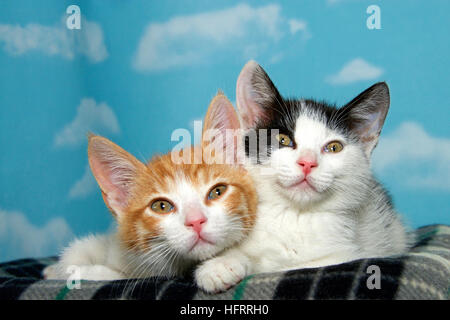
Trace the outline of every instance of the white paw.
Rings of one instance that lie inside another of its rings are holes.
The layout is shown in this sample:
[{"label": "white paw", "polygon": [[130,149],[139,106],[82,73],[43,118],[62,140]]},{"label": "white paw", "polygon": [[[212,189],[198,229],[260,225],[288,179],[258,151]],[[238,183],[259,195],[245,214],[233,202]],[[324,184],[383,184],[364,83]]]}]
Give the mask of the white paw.
[{"label": "white paw", "polygon": [[225,291],[238,283],[247,275],[247,267],[244,260],[231,257],[218,257],[207,261],[200,265],[195,272],[195,279],[199,288],[211,293],[215,293]]}]

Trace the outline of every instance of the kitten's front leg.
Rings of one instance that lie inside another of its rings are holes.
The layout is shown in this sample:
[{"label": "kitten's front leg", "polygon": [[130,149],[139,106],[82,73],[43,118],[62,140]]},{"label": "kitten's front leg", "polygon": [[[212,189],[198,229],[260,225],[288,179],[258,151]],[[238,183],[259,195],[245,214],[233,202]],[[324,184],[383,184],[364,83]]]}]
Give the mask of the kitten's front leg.
[{"label": "kitten's front leg", "polygon": [[124,279],[127,277],[125,275],[104,265],[79,265],[81,266],[73,265],[69,266],[66,268],[59,264],[55,264],[47,267],[43,270],[44,279],[52,279],[65,280],[69,278],[83,280],[115,280]]},{"label": "kitten's front leg", "polygon": [[[43,271],[43,275],[45,279],[60,279],[77,278],[87,280],[106,280],[125,279],[124,275],[116,265],[120,265],[117,257],[123,256],[117,244],[117,237],[113,234],[109,235],[93,235],[74,240],[65,248],[56,264],[46,267]],[[115,264],[111,264],[111,261],[116,262]]]},{"label": "kitten's front leg", "polygon": [[245,277],[250,274],[251,266],[251,262],[249,258],[238,250],[229,250],[223,255],[213,258],[202,263],[195,271],[195,279],[197,286],[207,292],[214,293],[225,291],[240,282]]},{"label": "kitten's front leg", "polygon": [[63,280],[67,279],[69,275],[62,272],[61,267],[59,264],[52,264],[43,269],[42,274],[43,278],[46,279]]}]

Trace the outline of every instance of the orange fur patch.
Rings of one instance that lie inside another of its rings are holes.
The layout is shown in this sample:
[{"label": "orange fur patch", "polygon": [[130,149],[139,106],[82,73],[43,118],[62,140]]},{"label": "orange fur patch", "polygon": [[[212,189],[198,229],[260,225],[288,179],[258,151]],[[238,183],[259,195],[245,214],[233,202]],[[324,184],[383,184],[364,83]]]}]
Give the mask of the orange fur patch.
[{"label": "orange fur patch", "polygon": [[[197,190],[216,181],[233,186],[227,189],[225,196],[213,201],[223,206],[229,215],[238,216],[242,219],[246,234],[255,222],[258,198],[256,191],[250,176],[243,167],[223,164],[206,164],[202,158],[203,151],[207,144],[203,143],[197,147],[192,147],[179,151],[181,156],[190,151],[191,164],[177,164],[173,162],[171,153],[154,157],[145,165],[123,149],[103,137],[91,135],[89,139],[89,146],[88,151],[90,164],[95,177],[100,187],[106,205],[118,220],[119,236],[127,248],[141,250],[149,250],[150,238],[160,235],[160,223],[165,216],[150,215],[146,214],[153,199],[160,194],[169,193],[173,187],[178,185],[180,176],[191,182]],[[234,112],[233,108],[225,96],[220,94],[212,101],[205,120],[206,128],[215,124],[212,118],[217,112],[210,111],[219,107],[228,112]],[[122,176],[113,161],[117,161],[116,157],[121,161],[117,163],[126,169],[126,174]],[[210,205],[206,195],[202,195],[206,205]],[[229,117],[237,119],[236,115],[227,114],[225,118]],[[116,177],[116,184],[111,182],[112,177]],[[234,120],[233,125],[238,125],[238,121]],[[115,211],[115,206],[121,207]]]},{"label": "orange fur patch", "polygon": [[[213,201],[221,201],[228,214],[241,217],[246,230],[250,229],[255,222],[258,198],[252,180],[244,168],[235,166],[215,164],[173,164],[170,153],[162,156],[154,157],[147,165],[144,172],[140,172],[136,180],[136,185],[132,193],[132,197],[119,224],[119,233],[125,244],[130,248],[138,247],[143,250],[148,243],[147,238],[142,238],[135,226],[140,224],[148,231],[148,237],[158,236],[160,219],[145,213],[146,208],[151,204],[145,201],[157,194],[169,192],[168,186],[177,184],[177,176],[183,176],[195,186],[209,185],[213,181],[220,181],[233,187],[223,199]],[[204,194],[205,204],[209,205]]]}]

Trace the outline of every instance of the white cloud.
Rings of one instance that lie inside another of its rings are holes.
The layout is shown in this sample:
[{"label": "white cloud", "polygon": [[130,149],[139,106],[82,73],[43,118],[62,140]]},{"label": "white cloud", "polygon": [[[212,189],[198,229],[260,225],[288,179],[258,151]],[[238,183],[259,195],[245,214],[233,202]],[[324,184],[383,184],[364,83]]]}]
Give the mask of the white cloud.
[{"label": "white cloud", "polygon": [[80,30],[71,30],[66,27],[66,21],[64,17],[60,22],[53,26],[49,26],[31,23],[25,26],[6,24],[0,24],[0,44],[3,43],[5,51],[14,56],[19,56],[31,51],[36,51],[51,56],[58,55],[70,60],[74,58],[77,54],[86,56],[91,62],[96,63],[104,60],[109,56],[104,42],[102,29],[98,23],[89,21],[82,16],[81,26]]},{"label": "white cloud", "polygon": [[[247,59],[252,58],[257,54],[264,52],[282,38],[288,29],[288,25],[281,14],[281,8],[277,5],[268,5],[254,8],[246,4],[240,4],[236,6],[221,10],[202,13],[186,16],[176,16],[165,22],[159,23],[149,23],[139,43],[133,62],[134,67],[141,71],[153,71],[162,70],[174,67],[200,63],[211,58],[217,59],[217,55],[225,53],[241,56]],[[293,27],[296,32],[300,31],[299,19]]]},{"label": "white cloud", "polygon": [[421,125],[414,122],[403,122],[393,133],[381,137],[379,144],[375,150],[372,161],[374,169],[379,175],[391,178],[412,188],[427,188],[444,191],[450,191],[450,139],[430,136]]},{"label": "white cloud", "polygon": [[300,31],[306,31],[307,29],[307,25],[306,21],[302,20],[295,19],[291,19],[288,21],[289,25],[291,34],[295,34]]},{"label": "white cloud", "polygon": [[83,175],[79,180],[74,183],[69,192],[69,198],[71,199],[84,198],[88,196],[90,194],[97,190],[97,184],[89,166],[90,165],[88,165],[85,170],[84,174]]},{"label": "white cloud", "polygon": [[359,58],[355,58],[342,67],[342,69],[337,73],[333,75],[328,76],[325,80],[329,83],[333,85],[343,85],[361,81],[369,80],[373,80],[381,76],[385,72],[380,68],[372,65],[367,62],[363,59]]},{"label": "white cloud", "polygon": [[58,147],[65,146],[75,146],[80,144],[84,141],[87,141],[86,136],[89,131],[105,134],[109,133],[116,134],[120,132],[118,121],[112,109],[105,103],[97,104],[95,100],[90,98],[83,98],[80,104],[77,108],[77,113],[74,119],[55,135],[54,141],[54,145]]},{"label": "white cloud", "polygon": [[40,257],[58,254],[60,249],[68,243],[73,237],[73,233],[65,220],[60,217],[54,218],[49,221],[43,226],[39,227],[31,224],[23,213],[12,211],[7,211],[0,209],[0,261],[29,257]]}]

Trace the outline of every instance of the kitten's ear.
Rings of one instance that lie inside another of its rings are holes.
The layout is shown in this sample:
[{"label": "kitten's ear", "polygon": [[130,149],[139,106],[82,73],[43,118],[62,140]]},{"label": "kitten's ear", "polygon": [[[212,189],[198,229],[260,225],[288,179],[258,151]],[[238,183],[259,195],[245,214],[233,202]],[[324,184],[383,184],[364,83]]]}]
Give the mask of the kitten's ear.
[{"label": "kitten's ear", "polygon": [[206,115],[204,121],[202,137],[202,148],[205,154],[209,156],[208,150],[210,151],[214,150],[220,152],[220,156],[225,154],[229,160],[229,164],[235,163],[239,161],[240,157],[238,150],[240,150],[242,137],[239,118],[232,104],[224,94],[219,91],[210,104]]},{"label": "kitten's ear", "polygon": [[390,103],[390,99],[389,88],[385,82],[380,82],[367,89],[342,108],[342,112],[347,113],[347,125],[351,131],[357,135],[364,146],[366,154],[369,158],[376,145],[388,111]]},{"label": "kitten's ear", "polygon": [[254,61],[249,61],[242,70],[237,80],[236,97],[237,106],[245,129],[254,128],[259,121],[263,123],[268,120],[273,116],[274,108],[276,108],[282,100],[281,96],[273,83],[261,66]]},{"label": "kitten's ear", "polygon": [[109,209],[113,211],[116,215],[120,215],[127,206],[132,195],[133,190],[136,185],[139,173],[145,171],[145,165],[123,149],[109,140],[100,136],[91,135],[89,135],[88,153],[89,163],[94,176],[100,187],[105,202]]}]

